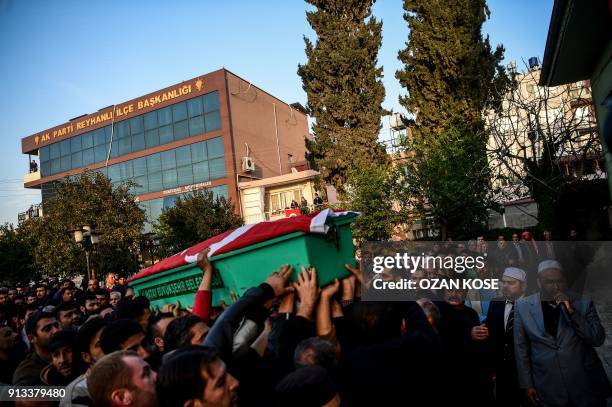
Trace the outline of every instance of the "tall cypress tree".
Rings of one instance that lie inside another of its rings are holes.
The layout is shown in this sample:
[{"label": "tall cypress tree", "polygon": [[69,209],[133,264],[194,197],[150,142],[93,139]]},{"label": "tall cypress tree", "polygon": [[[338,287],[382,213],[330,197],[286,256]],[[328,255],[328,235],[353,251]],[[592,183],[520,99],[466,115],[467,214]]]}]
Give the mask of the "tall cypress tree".
[{"label": "tall cypress tree", "polygon": [[340,193],[344,192],[348,173],[364,163],[386,163],[387,157],[384,149],[377,141],[381,126],[381,117],[385,112],[381,105],[386,94],[382,82],[382,67],[377,67],[377,56],[382,40],[382,23],[373,18],[371,10],[374,0],[306,0],[317,9],[306,13],[307,19],[316,35],[315,43],[305,37],[307,63],[297,68],[308,98],[307,108],[315,121],[312,128],[314,139],[307,142],[310,161],[314,168],[320,171],[325,182],[334,186]]},{"label": "tall cypress tree", "polygon": [[408,24],[410,30],[406,49],[399,52],[399,58],[405,65],[404,69],[397,72],[396,76],[402,86],[408,90],[408,95],[400,97],[400,103],[416,115],[419,132],[439,132],[443,130],[447,121],[456,116],[461,116],[467,123],[482,124],[482,112],[498,99],[507,82],[504,68],[500,64],[505,49],[499,45],[493,53],[488,37],[483,38],[482,25],[490,13],[485,0],[404,0],[404,18]]},{"label": "tall cypress tree", "polygon": [[415,116],[415,126],[412,130],[413,139],[409,146],[413,151],[413,159],[407,164],[411,194],[416,207],[432,214],[442,229],[442,239],[449,234],[456,238],[465,237],[487,219],[487,209],[492,204],[489,200],[489,173],[485,147],[487,138],[482,119],[483,112],[496,105],[507,82],[504,68],[500,65],[504,51],[501,45],[493,52],[487,37],[482,36],[482,25],[490,13],[484,0],[404,0],[404,17],[410,29],[407,46],[398,56],[405,68],[396,72],[396,77],[409,94],[400,98],[400,103]]}]

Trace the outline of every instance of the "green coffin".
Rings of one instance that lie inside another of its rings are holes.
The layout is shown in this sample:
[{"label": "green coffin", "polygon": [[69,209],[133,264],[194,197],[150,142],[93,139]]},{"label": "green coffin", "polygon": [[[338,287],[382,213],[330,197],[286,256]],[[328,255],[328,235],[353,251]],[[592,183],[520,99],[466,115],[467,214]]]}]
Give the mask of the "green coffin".
[{"label": "green coffin", "polygon": [[[230,290],[240,296],[251,287],[261,284],[270,273],[277,270],[284,264],[291,264],[295,270],[291,277],[294,282],[302,266],[306,267],[311,266],[317,269],[318,282],[321,287],[350,274],[344,267],[345,262],[354,266],[354,249],[350,225],[354,218],[354,214],[343,217],[328,219],[327,224],[331,227],[326,235],[298,232],[292,233],[230,252],[211,257],[215,270],[213,278],[213,305],[218,306],[221,300],[230,303]],[[131,282],[137,295],[143,295],[149,298],[153,308],[178,301],[184,306],[193,306],[194,297],[202,277],[202,271],[193,263],[145,277]]]}]

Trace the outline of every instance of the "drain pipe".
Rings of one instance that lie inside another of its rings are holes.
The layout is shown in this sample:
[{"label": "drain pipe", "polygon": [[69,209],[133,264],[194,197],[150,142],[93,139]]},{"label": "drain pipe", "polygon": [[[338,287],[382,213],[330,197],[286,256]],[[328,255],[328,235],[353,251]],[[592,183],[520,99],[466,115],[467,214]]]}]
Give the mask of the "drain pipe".
[{"label": "drain pipe", "polygon": [[280,153],[279,137],[278,135],[277,114],[276,105],[277,104],[273,103],[274,112],[274,116],[275,134],[277,147],[277,151],[279,170],[279,175],[283,175],[282,171],[282,167]]}]

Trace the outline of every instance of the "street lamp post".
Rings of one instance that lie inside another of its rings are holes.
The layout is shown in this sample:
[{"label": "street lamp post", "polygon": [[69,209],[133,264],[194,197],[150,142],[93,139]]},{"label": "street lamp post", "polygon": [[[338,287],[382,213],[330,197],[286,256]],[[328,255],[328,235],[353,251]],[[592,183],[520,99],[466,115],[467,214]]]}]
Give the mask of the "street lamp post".
[{"label": "street lamp post", "polygon": [[148,252],[150,259],[151,265],[155,263],[155,248],[159,245],[159,241],[154,233],[150,232],[144,234],[144,238],[141,243],[142,243],[141,248],[144,251]]},{"label": "street lamp post", "polygon": [[86,257],[87,273],[88,279],[96,278],[94,274],[90,267],[90,253],[96,249],[99,242],[100,234],[93,230],[90,225],[85,225],[81,228],[77,228],[72,231],[75,242],[82,247],[85,252]]}]

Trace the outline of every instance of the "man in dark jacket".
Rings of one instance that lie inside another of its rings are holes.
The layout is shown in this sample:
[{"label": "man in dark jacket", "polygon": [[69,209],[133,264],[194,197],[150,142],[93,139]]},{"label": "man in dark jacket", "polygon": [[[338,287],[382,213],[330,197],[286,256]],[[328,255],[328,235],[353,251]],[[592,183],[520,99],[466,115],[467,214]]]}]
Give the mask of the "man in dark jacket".
[{"label": "man in dark jacket", "polygon": [[487,407],[491,406],[493,386],[487,359],[487,346],[488,328],[480,323],[479,317],[475,310],[464,304],[467,293],[466,289],[447,288],[444,295],[445,301],[437,303],[440,311],[440,321],[438,325],[438,330],[442,343],[444,363],[447,366],[452,366],[456,373],[447,378],[448,384],[448,394],[455,395],[453,399],[455,404]]},{"label": "man in dark jacket", "polygon": [[506,407],[516,407],[521,405],[522,393],[519,388],[515,362],[513,326],[514,322],[514,302],[525,294],[526,286],[526,271],[513,267],[509,267],[504,270],[502,278],[502,291],[503,297],[492,300],[487,314],[486,323],[489,333],[488,341],[490,342],[493,354],[493,372],[496,378],[496,405]]},{"label": "man in dark jacket", "polygon": [[34,386],[43,384],[40,378],[41,371],[51,362],[51,355],[48,348],[51,338],[59,329],[59,323],[52,313],[38,311],[29,316],[25,324],[25,330],[32,347],[31,352],[18,366],[13,376],[13,385],[20,386]]},{"label": "man in dark jacket", "polygon": [[76,330],[60,330],[52,337],[48,347],[52,357],[52,362],[41,371],[41,380],[45,385],[56,386],[67,386],[72,380],[78,376],[73,358],[74,349],[76,338]]}]

